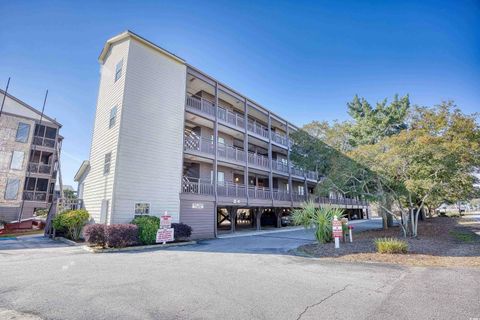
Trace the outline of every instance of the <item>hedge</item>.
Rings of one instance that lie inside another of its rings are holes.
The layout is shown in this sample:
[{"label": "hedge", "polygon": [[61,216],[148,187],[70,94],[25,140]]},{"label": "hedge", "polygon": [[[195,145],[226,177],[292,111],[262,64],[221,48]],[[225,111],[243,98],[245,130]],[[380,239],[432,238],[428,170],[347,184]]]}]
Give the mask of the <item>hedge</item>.
[{"label": "hedge", "polygon": [[174,230],[174,236],[175,240],[184,240],[188,239],[191,235],[192,231],[192,229],[189,225],[182,223],[172,223],[172,227]]},{"label": "hedge", "polygon": [[138,244],[138,227],[133,224],[113,224],[115,225],[110,225],[105,228],[105,232],[106,244],[108,247],[119,248],[130,246],[134,246],[134,245]]},{"label": "hedge", "polygon": [[155,216],[140,216],[133,219],[131,223],[138,226],[139,238],[140,242],[145,245],[150,245],[156,243],[156,235],[159,228],[160,223],[160,219]]},{"label": "hedge", "polygon": [[78,210],[74,210],[63,212],[58,215],[54,218],[52,222],[53,226],[57,231],[64,232],[68,238],[76,241],[79,240],[82,229],[88,221],[89,215],[87,211],[83,209]]},{"label": "hedge", "polygon": [[105,247],[106,243],[106,234],[105,234],[107,225],[102,224],[89,224],[91,225],[87,225],[84,229],[84,233],[85,241],[91,245]]}]

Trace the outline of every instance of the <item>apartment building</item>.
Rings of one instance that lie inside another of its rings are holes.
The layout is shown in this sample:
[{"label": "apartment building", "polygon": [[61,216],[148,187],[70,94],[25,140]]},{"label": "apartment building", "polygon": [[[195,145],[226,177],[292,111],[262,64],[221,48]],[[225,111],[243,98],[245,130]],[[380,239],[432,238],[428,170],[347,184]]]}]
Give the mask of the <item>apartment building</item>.
[{"label": "apartment building", "polygon": [[82,164],[75,178],[79,183],[78,194],[95,221],[101,223],[127,223],[137,215],[161,215],[166,211],[177,221],[189,224],[196,238],[210,238],[221,232],[230,232],[241,229],[259,229],[266,226],[281,227],[284,216],[308,198],[320,205],[329,204],[347,208],[358,217],[362,217],[367,204],[353,199],[321,198],[312,195],[318,180],[317,173],[297,168],[290,160],[291,141],[288,136],[298,128],[270,110],[188,64],[184,60],[128,30],[108,40],[100,55],[101,74],[90,159]]},{"label": "apartment building", "polygon": [[57,173],[59,151],[63,139],[59,134],[61,124],[15,97],[0,90],[0,102],[5,98],[3,110],[0,116],[0,219],[7,222],[27,220],[33,216],[35,211],[41,209],[48,209],[53,200],[53,196]]}]

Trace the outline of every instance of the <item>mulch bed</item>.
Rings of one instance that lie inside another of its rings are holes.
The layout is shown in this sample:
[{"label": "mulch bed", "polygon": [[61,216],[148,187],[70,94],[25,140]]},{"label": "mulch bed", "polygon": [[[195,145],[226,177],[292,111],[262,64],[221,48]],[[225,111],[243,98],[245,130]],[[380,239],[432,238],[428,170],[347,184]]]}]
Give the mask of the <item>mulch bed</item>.
[{"label": "mulch bed", "polygon": [[[381,262],[422,266],[447,266],[480,267],[480,236],[474,232],[480,232],[480,220],[465,216],[460,218],[436,217],[427,219],[419,222],[418,231],[419,236],[417,239],[403,238],[400,227],[394,227],[387,230],[372,230],[354,234],[354,243],[340,243],[340,249],[335,249],[333,243],[323,244],[310,244],[299,247],[298,251],[314,257],[332,257],[348,261]],[[408,242],[409,248],[409,254],[377,254],[373,239],[388,237],[402,239]]]}]

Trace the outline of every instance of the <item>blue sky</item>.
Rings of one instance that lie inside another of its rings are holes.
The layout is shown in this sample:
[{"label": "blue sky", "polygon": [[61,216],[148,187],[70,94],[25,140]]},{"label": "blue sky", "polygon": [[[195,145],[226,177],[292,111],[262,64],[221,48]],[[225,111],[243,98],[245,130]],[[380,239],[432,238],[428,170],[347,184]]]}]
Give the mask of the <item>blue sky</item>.
[{"label": "blue sky", "polygon": [[191,64],[227,84],[298,125],[314,120],[347,119],[346,104],[356,93],[374,102],[396,94],[410,94],[413,104],[432,105],[453,98],[466,114],[480,111],[480,1],[238,1],[12,1],[0,0],[0,87],[4,88],[8,77],[12,76],[10,93],[40,109],[45,90],[50,89],[45,113],[58,119],[63,125],[61,133],[65,138],[62,156],[62,171],[65,184],[74,184],[73,177],[83,159],[88,159],[99,79],[98,55],[108,37],[129,29],[187,60]]}]

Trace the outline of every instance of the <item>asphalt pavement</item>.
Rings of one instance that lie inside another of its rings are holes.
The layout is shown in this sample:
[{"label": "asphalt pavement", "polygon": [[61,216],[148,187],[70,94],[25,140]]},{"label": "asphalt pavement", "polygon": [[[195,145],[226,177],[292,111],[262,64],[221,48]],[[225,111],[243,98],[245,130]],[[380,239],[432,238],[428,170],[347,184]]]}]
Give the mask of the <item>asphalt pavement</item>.
[{"label": "asphalt pavement", "polygon": [[[257,242],[257,249],[262,246],[266,250],[246,253],[215,251],[212,243],[202,244],[210,250],[200,250],[201,244],[180,250],[161,250],[99,254],[89,253],[78,247],[70,247],[56,242],[49,246],[10,249],[0,241],[0,319],[225,319],[471,319],[480,318],[480,269],[402,267],[380,264],[347,263],[329,259],[314,259],[273,252],[286,243],[292,246],[297,244],[270,234],[262,242],[256,237],[243,237],[215,240],[211,243],[226,241]],[[297,230],[292,241],[311,241],[308,239],[298,240]]]}]

